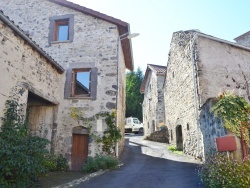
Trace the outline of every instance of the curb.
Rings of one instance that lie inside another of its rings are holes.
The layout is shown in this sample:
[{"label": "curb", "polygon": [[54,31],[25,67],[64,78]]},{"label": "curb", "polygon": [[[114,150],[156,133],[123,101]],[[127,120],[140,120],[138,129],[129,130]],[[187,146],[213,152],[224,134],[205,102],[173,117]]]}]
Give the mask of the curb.
[{"label": "curb", "polygon": [[[67,188],[72,187],[72,188],[78,185],[83,182],[90,180],[90,179],[103,174],[111,170],[108,169],[106,170],[101,170],[97,172],[92,173],[83,177],[72,181],[58,186],[50,187],[53,188]],[[118,165],[119,168],[125,164],[122,163]]]},{"label": "curb", "polygon": [[52,187],[53,188],[65,188],[74,187],[85,181],[90,180],[92,178],[105,173],[106,172],[110,170],[101,170],[97,172],[95,172],[93,173],[78,179],[72,181],[61,185]]}]

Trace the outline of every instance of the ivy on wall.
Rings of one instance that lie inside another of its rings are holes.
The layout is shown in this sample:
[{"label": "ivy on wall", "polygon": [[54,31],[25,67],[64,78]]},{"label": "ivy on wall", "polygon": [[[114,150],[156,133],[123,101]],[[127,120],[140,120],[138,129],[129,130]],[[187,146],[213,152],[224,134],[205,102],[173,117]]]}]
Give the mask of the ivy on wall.
[{"label": "ivy on wall", "polygon": [[[98,144],[102,146],[102,152],[103,152],[108,155],[112,155],[112,154],[115,150],[115,145],[122,137],[119,127],[117,127],[115,123],[116,117],[116,111],[112,111],[111,113],[107,112],[102,112],[94,115],[94,116],[86,118],[83,113],[82,111],[81,111],[77,108],[71,108],[70,114],[71,113],[72,118],[82,121],[88,130],[90,135],[96,142]],[[93,129],[92,123],[98,119],[100,118],[101,117],[105,118],[105,121],[107,125],[107,127],[102,136],[97,134]]]},{"label": "ivy on wall", "polygon": [[[242,97],[231,94],[222,94],[224,95],[220,95],[217,99],[217,101],[211,110],[216,115],[214,116],[220,117],[223,119],[224,123],[224,127],[233,132],[236,136],[241,137],[240,131],[243,122],[248,122],[249,120],[250,110],[250,106],[246,100]],[[249,145],[249,133],[246,129],[243,134],[244,134],[244,139]]]}]

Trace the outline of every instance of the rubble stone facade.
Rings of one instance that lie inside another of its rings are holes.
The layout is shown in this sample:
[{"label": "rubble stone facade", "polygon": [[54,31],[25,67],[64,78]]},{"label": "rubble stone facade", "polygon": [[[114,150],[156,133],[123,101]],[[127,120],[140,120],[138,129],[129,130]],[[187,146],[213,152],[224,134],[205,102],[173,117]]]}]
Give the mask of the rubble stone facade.
[{"label": "rubble stone facade", "polygon": [[147,68],[141,89],[141,92],[144,93],[143,108],[143,117],[144,131],[144,135],[147,136],[154,132],[158,130],[160,130],[160,126],[164,126],[165,120],[164,96],[163,87],[163,86],[165,75],[165,71],[166,67],[162,66],[149,64]]},{"label": "rubble stone facade", "polygon": [[2,21],[0,21],[0,57],[1,61],[0,78],[0,83],[1,87],[0,92],[0,117],[4,116],[5,102],[8,100],[13,100],[20,97],[19,102],[21,104],[26,104],[26,108],[28,108],[30,112],[29,116],[30,124],[30,128],[33,134],[41,136],[51,141],[51,144],[48,149],[54,148],[54,135],[53,128],[58,121],[55,114],[57,112],[59,101],[61,100],[60,95],[63,91],[63,83],[62,81],[65,75],[63,71],[58,71],[51,63],[51,62],[44,57],[26,41],[22,38]]},{"label": "rubble stone facade", "polygon": [[[78,127],[86,128],[88,126],[83,122],[75,120],[71,117],[70,108],[77,108],[82,111],[84,117],[91,117],[102,112],[110,112],[117,108],[117,124],[123,132],[124,128],[125,116],[125,72],[126,68],[123,48],[122,46],[118,57],[118,42],[119,32],[116,24],[88,15],[68,7],[59,5],[48,0],[1,0],[0,10],[1,8],[7,16],[17,24],[40,46],[60,64],[66,71],[66,75],[57,80],[60,84],[51,79],[45,81],[57,86],[52,89],[60,88],[60,90],[50,94],[51,97],[56,95],[60,101],[57,111],[57,123],[55,129],[56,133],[55,153],[63,153],[71,162],[72,142],[72,138],[73,130]],[[96,84],[95,97],[71,97],[70,93],[71,85],[72,69],[89,68],[94,76]],[[73,30],[69,30],[70,40],[62,42],[55,42],[51,41],[51,20],[61,17],[70,17],[70,23],[72,20]],[[105,123],[101,117],[100,119],[91,123],[93,129],[97,134],[101,135],[106,127]],[[94,156],[99,151],[95,141],[90,138],[88,147],[89,147],[88,155]],[[124,146],[124,138],[119,144],[119,154]],[[41,73],[41,77],[47,78],[46,75]],[[46,71],[44,73],[53,74]]]},{"label": "rubble stone facade", "polygon": [[166,123],[169,129],[170,139],[170,143],[175,144],[178,148],[183,150],[187,154],[204,159],[207,152],[211,149],[215,149],[215,138],[227,134],[225,130],[222,126],[221,120],[213,116],[210,111],[215,98],[224,92],[228,92],[245,97],[247,99],[249,95],[248,90],[248,85],[244,77],[249,78],[248,69],[248,64],[250,56],[250,49],[233,43],[203,34],[197,31],[192,30],[190,31],[180,31],[173,34],[167,67],[167,74],[164,87]]}]

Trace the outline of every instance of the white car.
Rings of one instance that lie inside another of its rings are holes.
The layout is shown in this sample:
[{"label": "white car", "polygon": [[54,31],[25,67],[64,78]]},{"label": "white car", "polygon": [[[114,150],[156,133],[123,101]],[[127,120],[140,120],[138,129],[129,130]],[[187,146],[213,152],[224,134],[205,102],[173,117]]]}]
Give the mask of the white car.
[{"label": "white car", "polygon": [[136,134],[141,133],[143,133],[143,124],[137,119],[139,118],[132,117],[128,117],[127,119],[126,117],[125,126],[125,132],[132,132]]}]

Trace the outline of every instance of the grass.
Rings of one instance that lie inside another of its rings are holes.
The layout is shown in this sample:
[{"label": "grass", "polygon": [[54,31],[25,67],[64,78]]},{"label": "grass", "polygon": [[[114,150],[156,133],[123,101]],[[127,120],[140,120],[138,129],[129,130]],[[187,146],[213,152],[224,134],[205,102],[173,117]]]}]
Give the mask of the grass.
[{"label": "grass", "polygon": [[183,151],[177,149],[176,146],[171,145],[168,147],[168,151],[169,150],[174,153],[179,155],[183,155]]}]

